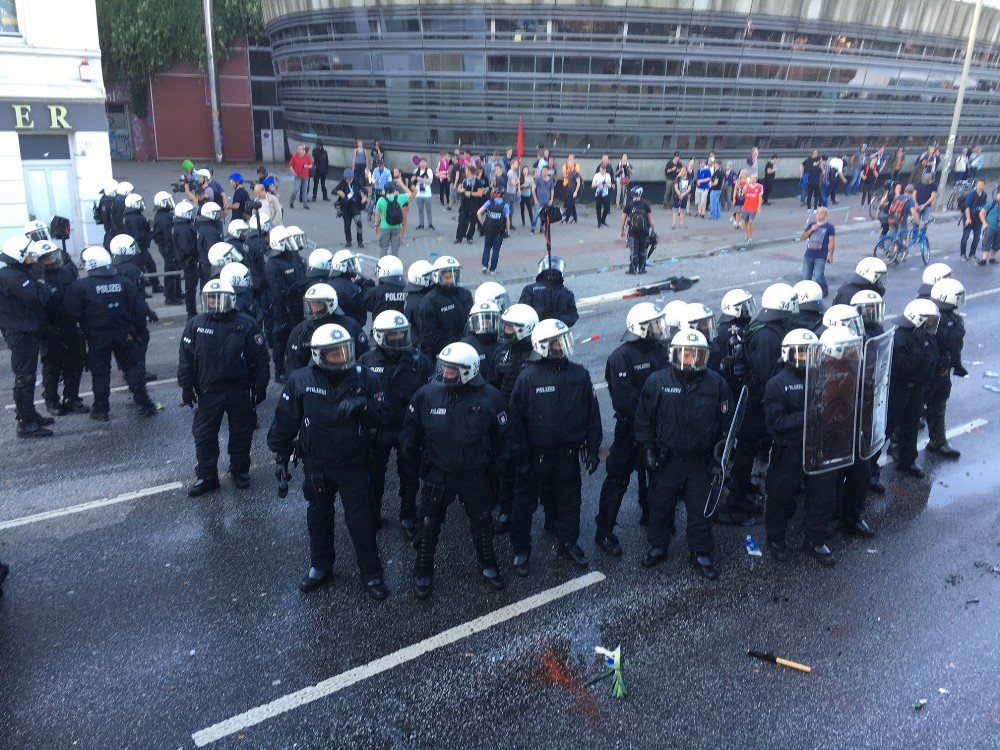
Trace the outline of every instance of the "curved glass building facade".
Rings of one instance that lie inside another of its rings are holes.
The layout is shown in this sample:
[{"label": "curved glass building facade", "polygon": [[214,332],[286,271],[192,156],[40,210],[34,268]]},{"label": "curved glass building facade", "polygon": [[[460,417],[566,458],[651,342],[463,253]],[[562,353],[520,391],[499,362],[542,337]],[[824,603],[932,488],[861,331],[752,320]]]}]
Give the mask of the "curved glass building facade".
[{"label": "curved glass building facade", "polygon": [[[790,0],[648,0],[644,4],[566,2],[408,3],[337,0],[263,0],[286,125],[290,136],[346,145],[359,136],[400,152],[465,144],[483,149],[514,144],[519,116],[523,118],[526,150],[539,144],[580,153],[591,151],[653,156],[678,150],[742,151],[756,144],[765,152],[856,146],[860,142],[907,145],[945,140],[960,78],[972,5],[954,0]],[[957,144],[1000,142],[1000,11],[983,10]]]}]

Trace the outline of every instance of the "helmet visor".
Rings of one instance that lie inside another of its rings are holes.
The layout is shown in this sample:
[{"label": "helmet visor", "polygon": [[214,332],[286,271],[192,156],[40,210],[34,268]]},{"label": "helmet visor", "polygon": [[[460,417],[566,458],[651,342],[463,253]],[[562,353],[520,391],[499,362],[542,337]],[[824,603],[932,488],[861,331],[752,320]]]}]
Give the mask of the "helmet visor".
[{"label": "helmet visor", "polygon": [[881,324],[884,319],[884,301],[872,302],[861,303],[856,306],[862,319],[865,324]]},{"label": "helmet visor", "polygon": [[475,312],[470,315],[469,320],[469,328],[472,333],[477,335],[490,334],[497,334],[499,326],[499,316],[496,312],[491,311],[487,312]]},{"label": "helmet visor", "polygon": [[646,330],[646,338],[663,341],[667,339],[668,328],[665,315],[662,314],[647,323]]},{"label": "helmet visor", "polygon": [[331,371],[343,371],[354,365],[354,340],[349,338],[345,340],[319,347],[313,348],[313,361],[321,368]]},{"label": "helmet visor", "polygon": [[461,269],[457,268],[444,268],[435,272],[436,283],[441,286],[452,287],[458,286],[460,282]]},{"label": "helmet visor", "polygon": [[201,296],[204,310],[209,313],[219,314],[228,312],[233,309],[234,303],[234,295],[228,292],[203,292]]},{"label": "helmet visor", "polygon": [[334,313],[334,305],[333,300],[318,298],[309,298],[307,297],[303,299],[303,310],[304,318],[311,319],[323,317]]},{"label": "helmet visor", "polygon": [[50,239],[49,234],[47,229],[43,227],[38,227],[29,232],[26,233],[26,239],[33,241],[41,241]]},{"label": "helmet visor", "polygon": [[547,357],[557,359],[570,357],[574,352],[575,344],[573,335],[571,331],[567,331],[549,340]]},{"label": "helmet visor", "polygon": [[676,369],[683,371],[701,371],[706,368],[709,354],[709,349],[698,346],[684,346],[671,346],[671,362]]},{"label": "helmet visor", "polygon": [[711,341],[716,337],[716,325],[714,317],[705,317],[707,318],[696,319],[691,321],[690,326],[696,330],[700,331],[705,336],[706,340]]},{"label": "helmet visor", "polygon": [[410,330],[410,326],[406,327],[386,330],[376,330],[372,333],[376,343],[379,347],[389,351],[404,351],[409,349],[411,345]]},{"label": "helmet visor", "polygon": [[807,367],[808,363],[809,344],[796,344],[783,347],[783,360],[798,370],[803,370]]},{"label": "helmet visor", "polygon": [[466,364],[450,361],[439,358],[437,372],[437,376],[446,387],[456,387],[468,382],[473,376],[471,367]]}]

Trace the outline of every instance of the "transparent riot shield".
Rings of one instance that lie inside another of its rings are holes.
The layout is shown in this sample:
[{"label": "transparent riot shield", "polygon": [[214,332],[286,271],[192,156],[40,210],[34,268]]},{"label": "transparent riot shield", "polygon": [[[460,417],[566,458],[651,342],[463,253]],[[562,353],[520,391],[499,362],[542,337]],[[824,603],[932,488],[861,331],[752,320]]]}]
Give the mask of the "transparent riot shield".
[{"label": "transparent riot shield", "polygon": [[869,459],[881,449],[887,437],[885,433],[887,420],[889,377],[892,355],[893,333],[892,329],[865,342],[859,407],[858,452],[861,459]]},{"label": "transparent riot shield", "polygon": [[803,437],[803,470],[808,474],[817,474],[850,466],[855,459],[856,416],[862,360],[862,340],[858,337],[832,351],[823,345],[810,346],[805,383],[805,415]]}]

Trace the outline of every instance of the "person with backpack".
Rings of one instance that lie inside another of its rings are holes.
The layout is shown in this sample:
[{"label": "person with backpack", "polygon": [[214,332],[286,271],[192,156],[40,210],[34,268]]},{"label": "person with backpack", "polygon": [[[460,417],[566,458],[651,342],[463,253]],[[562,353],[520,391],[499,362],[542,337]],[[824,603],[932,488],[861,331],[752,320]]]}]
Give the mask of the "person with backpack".
[{"label": "person with backpack", "polygon": [[981,225],[985,228],[982,245],[982,257],[977,261],[979,266],[984,266],[988,263],[997,265],[997,254],[1000,247],[1000,187],[995,191],[993,199],[986,203],[979,212]]},{"label": "person with backpack", "polygon": [[646,250],[650,235],[655,229],[651,214],[651,205],[642,199],[643,191],[642,186],[634,186],[631,190],[632,201],[623,208],[621,223],[621,237],[625,239],[627,230],[630,253],[630,262],[627,275],[646,274]]},{"label": "person with backpack", "polygon": [[887,221],[890,232],[902,232],[908,228],[908,223],[910,219],[922,226],[921,219],[914,200],[915,188],[914,184],[907,184],[902,194],[896,197],[889,206]]},{"label": "person with backpack", "polygon": [[482,258],[482,273],[496,274],[501,245],[505,237],[509,236],[511,211],[509,204],[505,201],[502,186],[494,188],[492,198],[480,208],[477,214],[477,218],[482,227],[484,236],[484,246]]},{"label": "person with backpack", "polygon": [[391,182],[386,185],[385,195],[378,199],[374,213],[375,233],[379,237],[380,257],[389,254],[398,256],[400,244],[404,234],[408,210],[408,195],[400,193],[396,184]]}]

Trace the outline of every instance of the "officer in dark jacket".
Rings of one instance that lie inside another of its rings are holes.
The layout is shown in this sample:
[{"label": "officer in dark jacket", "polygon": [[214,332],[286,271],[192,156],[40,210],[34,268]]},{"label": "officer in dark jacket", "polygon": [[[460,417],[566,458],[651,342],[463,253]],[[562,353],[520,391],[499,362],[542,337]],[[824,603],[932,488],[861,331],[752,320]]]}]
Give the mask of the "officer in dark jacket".
[{"label": "officer in dark jacket", "polygon": [[229,263],[221,269],[219,279],[228,282],[234,289],[236,294],[234,306],[236,310],[248,315],[257,323],[258,327],[263,327],[264,307],[259,303],[252,290],[252,282],[249,270],[243,263]]},{"label": "officer in dark jacket", "polygon": [[[67,311],[65,305],[66,290],[78,277],[76,266],[63,261],[62,251],[55,243],[46,240],[35,244],[39,262],[44,272],[45,283],[49,291],[49,297],[46,303],[42,331],[41,350],[43,394],[48,412],[60,416],[71,413],[89,413],[89,407],[85,406],[79,396],[80,383],[84,367],[85,349],[83,338],[74,320]],[[62,400],[59,395],[60,380],[64,383]]]},{"label": "officer in dark jacket", "polygon": [[547,485],[554,485],[556,512],[555,524],[558,540],[558,552],[582,568],[588,565],[587,557],[577,543],[580,529],[581,489],[580,461],[591,475],[597,471],[602,434],[600,412],[589,373],[582,365],[569,361],[573,346],[572,332],[561,320],[549,319],[534,326],[531,336],[535,357],[518,378],[511,396],[510,405],[515,432],[515,465],[517,472],[510,536],[515,571],[520,575],[527,575],[531,546],[531,522],[541,493]]},{"label": "officer in dark jacket", "polygon": [[124,233],[125,229],[124,217],[125,211],[125,198],[134,191],[134,186],[130,182],[123,182],[118,183],[114,198],[111,203],[110,216],[112,231],[112,235]]},{"label": "officer in dark jacket", "polygon": [[940,321],[940,311],[933,301],[918,298],[907,304],[894,332],[892,363],[891,369],[886,434],[896,434],[896,470],[923,479],[924,473],[916,463],[919,422],[925,404],[925,389],[939,371],[939,354],[936,334]]},{"label": "officer in dark jacket", "polygon": [[303,494],[308,501],[307,520],[309,529],[311,566],[299,589],[308,594],[332,580],[334,561],[334,540],[335,496],[339,493],[343,505],[345,522],[353,544],[362,581],[368,594],[377,600],[384,600],[388,595],[377,545],[375,505],[372,501],[366,457],[369,453],[372,436],[385,422],[386,398],[377,377],[366,368],[355,363],[353,340],[344,328],[330,323],[317,329],[312,338],[312,365],[291,373],[280,399],[268,437],[268,447],[275,453],[278,478],[288,477],[288,466],[297,440],[304,464]]},{"label": "officer in dark jacket", "polygon": [[156,406],[149,397],[146,388],[138,332],[146,323],[145,304],[141,291],[127,278],[118,274],[112,265],[110,253],[100,247],[89,247],[83,253],[84,265],[88,275],[75,281],[67,288],[65,306],[67,311],[80,325],[88,343],[88,362],[93,381],[94,403],[90,415],[93,420],[109,421],[110,376],[111,358],[113,354],[143,417],[156,414]]},{"label": "officer in dark jacket", "polygon": [[[174,202],[172,196],[163,190],[154,195],[154,204],[155,210],[152,221],[152,237],[164,261],[164,300],[166,305],[178,305],[183,303],[183,296],[181,288],[181,279],[177,272],[183,269],[173,244],[172,231]],[[165,275],[173,271],[175,275]]]},{"label": "officer in dark jacket", "polygon": [[270,317],[272,321],[272,356],[274,360],[274,376],[276,382],[284,383],[287,379],[285,358],[289,335],[294,325],[288,314],[287,301],[288,292],[305,274],[305,268],[302,259],[292,248],[289,243],[287,230],[281,225],[270,230],[269,242],[272,254],[266,261],[265,270],[265,281],[270,307]]},{"label": "officer in dark jacket", "polygon": [[747,372],[745,345],[749,325],[757,310],[755,301],[750,293],[742,289],[732,289],[724,294],[720,304],[720,313],[714,349],[719,356],[718,371],[723,375],[734,394],[738,394],[746,382]]},{"label": "officer in dark jacket", "polygon": [[9,239],[3,244],[0,268],[0,331],[11,353],[11,368],[14,376],[13,395],[18,437],[47,437],[53,434],[46,426],[55,423],[53,418],[40,416],[34,405],[34,394],[45,306],[51,294],[41,272],[36,275],[37,250],[25,236],[19,235]]},{"label": "officer in dark jacket", "polygon": [[145,365],[150,335],[146,322],[158,323],[159,317],[149,306],[144,292],[145,280],[144,273],[136,261],[138,249],[134,240],[128,233],[114,236],[111,243],[111,253],[116,272],[128,279],[140,290],[141,308],[144,319],[144,323],[136,330],[136,341],[143,368],[144,376],[147,382],[157,379],[156,375],[146,370]]},{"label": "officer in dark jacket", "polygon": [[670,345],[670,367],[655,372],[646,380],[640,395],[635,418],[635,439],[644,446],[646,468],[651,476],[648,498],[650,513],[647,537],[650,546],[643,561],[645,568],[664,562],[673,530],[675,506],[682,494],[685,502],[687,521],[686,534],[691,564],[710,581],[718,577],[713,558],[714,544],[710,519],[705,518],[704,511],[710,487],[710,474],[716,445],[727,433],[734,403],[730,389],[722,377],[707,367],[709,348],[707,339],[698,330],[686,329],[675,334]]},{"label": "officer in dark jacket", "polygon": [[103,245],[107,250],[110,246],[110,240],[114,235],[112,219],[112,209],[117,189],[118,182],[109,179],[102,187],[100,197],[94,211],[94,217],[96,221],[104,230]]},{"label": "officer in dark jacket", "polygon": [[373,320],[384,311],[391,310],[404,313],[408,297],[407,284],[404,278],[404,272],[402,262],[395,255],[385,255],[378,260],[376,268],[376,284],[363,290],[363,304],[367,312],[371,314]]},{"label": "officer in dark jacket", "polygon": [[518,303],[530,305],[536,312],[540,320],[551,318],[559,319],[569,327],[573,327],[579,318],[573,292],[565,287],[563,278],[565,263],[559,256],[543,257],[539,262],[535,283],[524,286]]},{"label": "officer in dark jacket", "polygon": [[875,291],[885,297],[885,287],[882,281],[887,273],[887,268],[883,260],[873,257],[865,257],[857,264],[854,276],[840,287],[834,299],[834,304],[849,304],[854,295],[859,291],[870,290]]},{"label": "officer in dark jacket", "polygon": [[259,301],[266,305],[265,265],[270,248],[269,240],[270,220],[267,214],[256,211],[250,220],[250,230],[245,242],[244,262],[247,266],[250,272],[252,280],[252,288]]},{"label": "officer in dark jacket", "polygon": [[605,463],[607,475],[601,489],[599,509],[596,519],[595,543],[608,554],[618,557],[622,554],[621,545],[614,531],[619,511],[632,474],[637,473],[639,504],[642,512],[641,525],[648,525],[647,480],[643,447],[635,438],[634,419],[641,391],[649,375],[669,365],[668,353],[663,343],[666,333],[666,321],[663,312],[652,303],[642,302],[633,306],[628,313],[623,343],[612,352],[606,363],[605,376],[616,418],[614,438]]},{"label": "officer in dark jacket", "polygon": [[320,247],[311,252],[306,262],[305,277],[297,281],[289,288],[286,297],[286,306],[289,319],[296,325],[303,320],[305,316],[303,298],[307,290],[313,286],[320,283],[329,284],[329,277],[333,255],[327,250]]},{"label": "officer in dark jacket", "polygon": [[399,437],[407,407],[416,391],[429,381],[434,371],[434,364],[411,345],[409,321],[399,312],[388,309],[373,320],[372,333],[376,345],[357,360],[378,377],[388,400],[386,424],[375,435],[369,469],[373,499],[380,519],[385,485],[385,476],[391,452],[395,449],[399,487],[400,505],[399,520],[406,534],[412,539],[416,532],[416,499],[419,486],[419,465],[410,460],[411,455],[401,450]]},{"label": "officer in dark jacket", "polygon": [[365,290],[374,286],[374,282],[362,276],[358,257],[348,250],[341,250],[333,255],[328,283],[336,290],[340,301],[340,305],[344,313],[352,317],[363,327],[367,325],[368,310],[365,304]]},{"label": "officer in dark jacket", "polygon": [[461,265],[453,256],[442,256],[435,261],[432,276],[433,285],[421,302],[418,312],[421,349],[431,357],[435,357],[448,344],[460,340],[464,333],[469,313],[473,303],[472,294],[466,289],[459,286]]},{"label": "officer in dark jacket", "polygon": [[407,283],[403,290],[407,294],[402,314],[411,322],[411,337],[415,346],[419,348],[421,340],[419,329],[419,308],[422,301],[431,288],[431,277],[433,273],[433,267],[431,263],[423,259],[419,259],[411,264],[407,272]]},{"label": "officer in dark jacket", "polygon": [[719,509],[719,521],[730,523],[742,523],[750,516],[759,514],[762,509],[750,501],[748,495],[755,456],[766,437],[763,410],[763,396],[767,381],[781,369],[781,343],[786,333],[790,318],[798,312],[797,296],[792,287],[779,282],[765,289],[761,301],[762,309],[748,327],[747,338],[743,345],[746,359],[747,372],[748,400],[733,461],[730,483],[730,495],[726,506]]},{"label": "officer in dark jacket", "polygon": [[149,252],[150,245],[152,238],[150,222],[143,214],[145,206],[141,195],[132,192],[125,200],[126,207],[124,217],[125,233],[133,237],[136,243],[137,251],[134,261],[141,271],[152,275],[152,293],[159,293],[163,291],[155,262]]},{"label": "officer in dark jacket", "polygon": [[328,153],[321,142],[317,142],[311,153],[314,165],[312,191],[312,199],[315,203],[317,199],[317,189],[322,188],[322,201],[329,201],[327,190],[326,181],[329,171],[329,157]]},{"label": "officer in dark jacket", "polygon": [[199,286],[199,260],[197,236],[197,230],[193,222],[198,208],[188,201],[181,201],[174,209],[174,216],[171,229],[172,247],[183,270],[184,286],[184,301],[188,318],[197,314],[197,298]]},{"label": "officer in dark jacket", "polygon": [[793,329],[782,340],[782,369],[769,380],[765,388],[764,407],[766,428],[773,441],[766,478],[767,502],[765,510],[765,524],[768,548],[777,560],[784,561],[788,555],[786,532],[788,523],[795,513],[795,497],[804,480],[806,493],[804,526],[806,543],[803,549],[824,566],[834,566],[836,559],[827,545],[828,527],[834,512],[837,471],[808,475],[803,472],[803,434],[805,423],[805,379],[809,347],[819,345],[819,340],[813,332],[806,329]]},{"label": "officer in dark jacket", "polygon": [[288,371],[308,366],[310,358],[310,341],[315,330],[324,324],[336,324],[348,331],[354,341],[355,353],[359,357],[370,350],[369,338],[363,328],[352,318],[345,315],[339,306],[336,292],[328,284],[320,283],[314,285],[307,290],[303,304],[308,311],[306,319],[294,327],[288,337],[286,364]]},{"label": "officer in dark jacket", "polygon": [[947,458],[956,459],[960,457],[960,452],[948,443],[945,421],[947,403],[951,393],[951,374],[966,378],[968,374],[962,363],[962,352],[964,344],[965,328],[963,319],[957,311],[964,303],[965,297],[964,285],[956,279],[945,278],[935,283],[930,293],[930,298],[939,308],[941,317],[936,336],[939,358],[939,364],[926,394],[929,441],[927,450]]},{"label": "officer in dark jacket", "polygon": [[198,497],[220,487],[217,467],[219,452],[218,435],[224,415],[228,418],[230,473],[236,488],[245,489],[250,486],[250,449],[256,419],[253,409],[265,400],[269,376],[268,355],[261,330],[249,316],[235,310],[235,290],[227,281],[210,280],[202,291],[203,312],[188,321],[181,338],[177,380],[182,392],[182,403],[195,410],[192,425],[197,459],[196,480],[189,490],[188,497]]},{"label": "officer in dark jacket", "polygon": [[823,303],[823,295],[822,288],[817,282],[810,280],[798,281],[793,287],[798,297],[798,313],[790,317],[786,324],[789,330],[804,329],[820,334],[823,324],[823,316],[827,308]]},{"label": "officer in dark jacket", "polygon": [[489,476],[496,457],[504,451],[509,422],[505,403],[497,390],[483,381],[478,372],[479,357],[471,346],[458,342],[446,346],[440,354],[438,378],[417,390],[407,409],[400,440],[401,449],[412,465],[422,465],[426,496],[417,546],[417,556],[414,573],[415,596],[422,600],[431,594],[435,551],[448,506],[457,498],[462,504],[469,519],[478,560],[483,577],[493,588],[500,589],[505,585],[496,560],[490,511]]},{"label": "officer in dark jacket", "polygon": [[212,200],[202,205],[199,210],[199,216],[195,223],[197,232],[197,242],[199,266],[199,278],[202,285],[206,283],[212,276],[211,264],[208,257],[208,251],[215,244],[222,241],[224,236],[222,220],[222,208]]},{"label": "officer in dark jacket", "polygon": [[468,331],[461,341],[470,345],[476,350],[480,357],[480,374],[486,382],[498,386],[498,375],[496,369],[500,312],[500,308],[495,302],[485,301],[474,305],[469,315],[468,324]]}]

